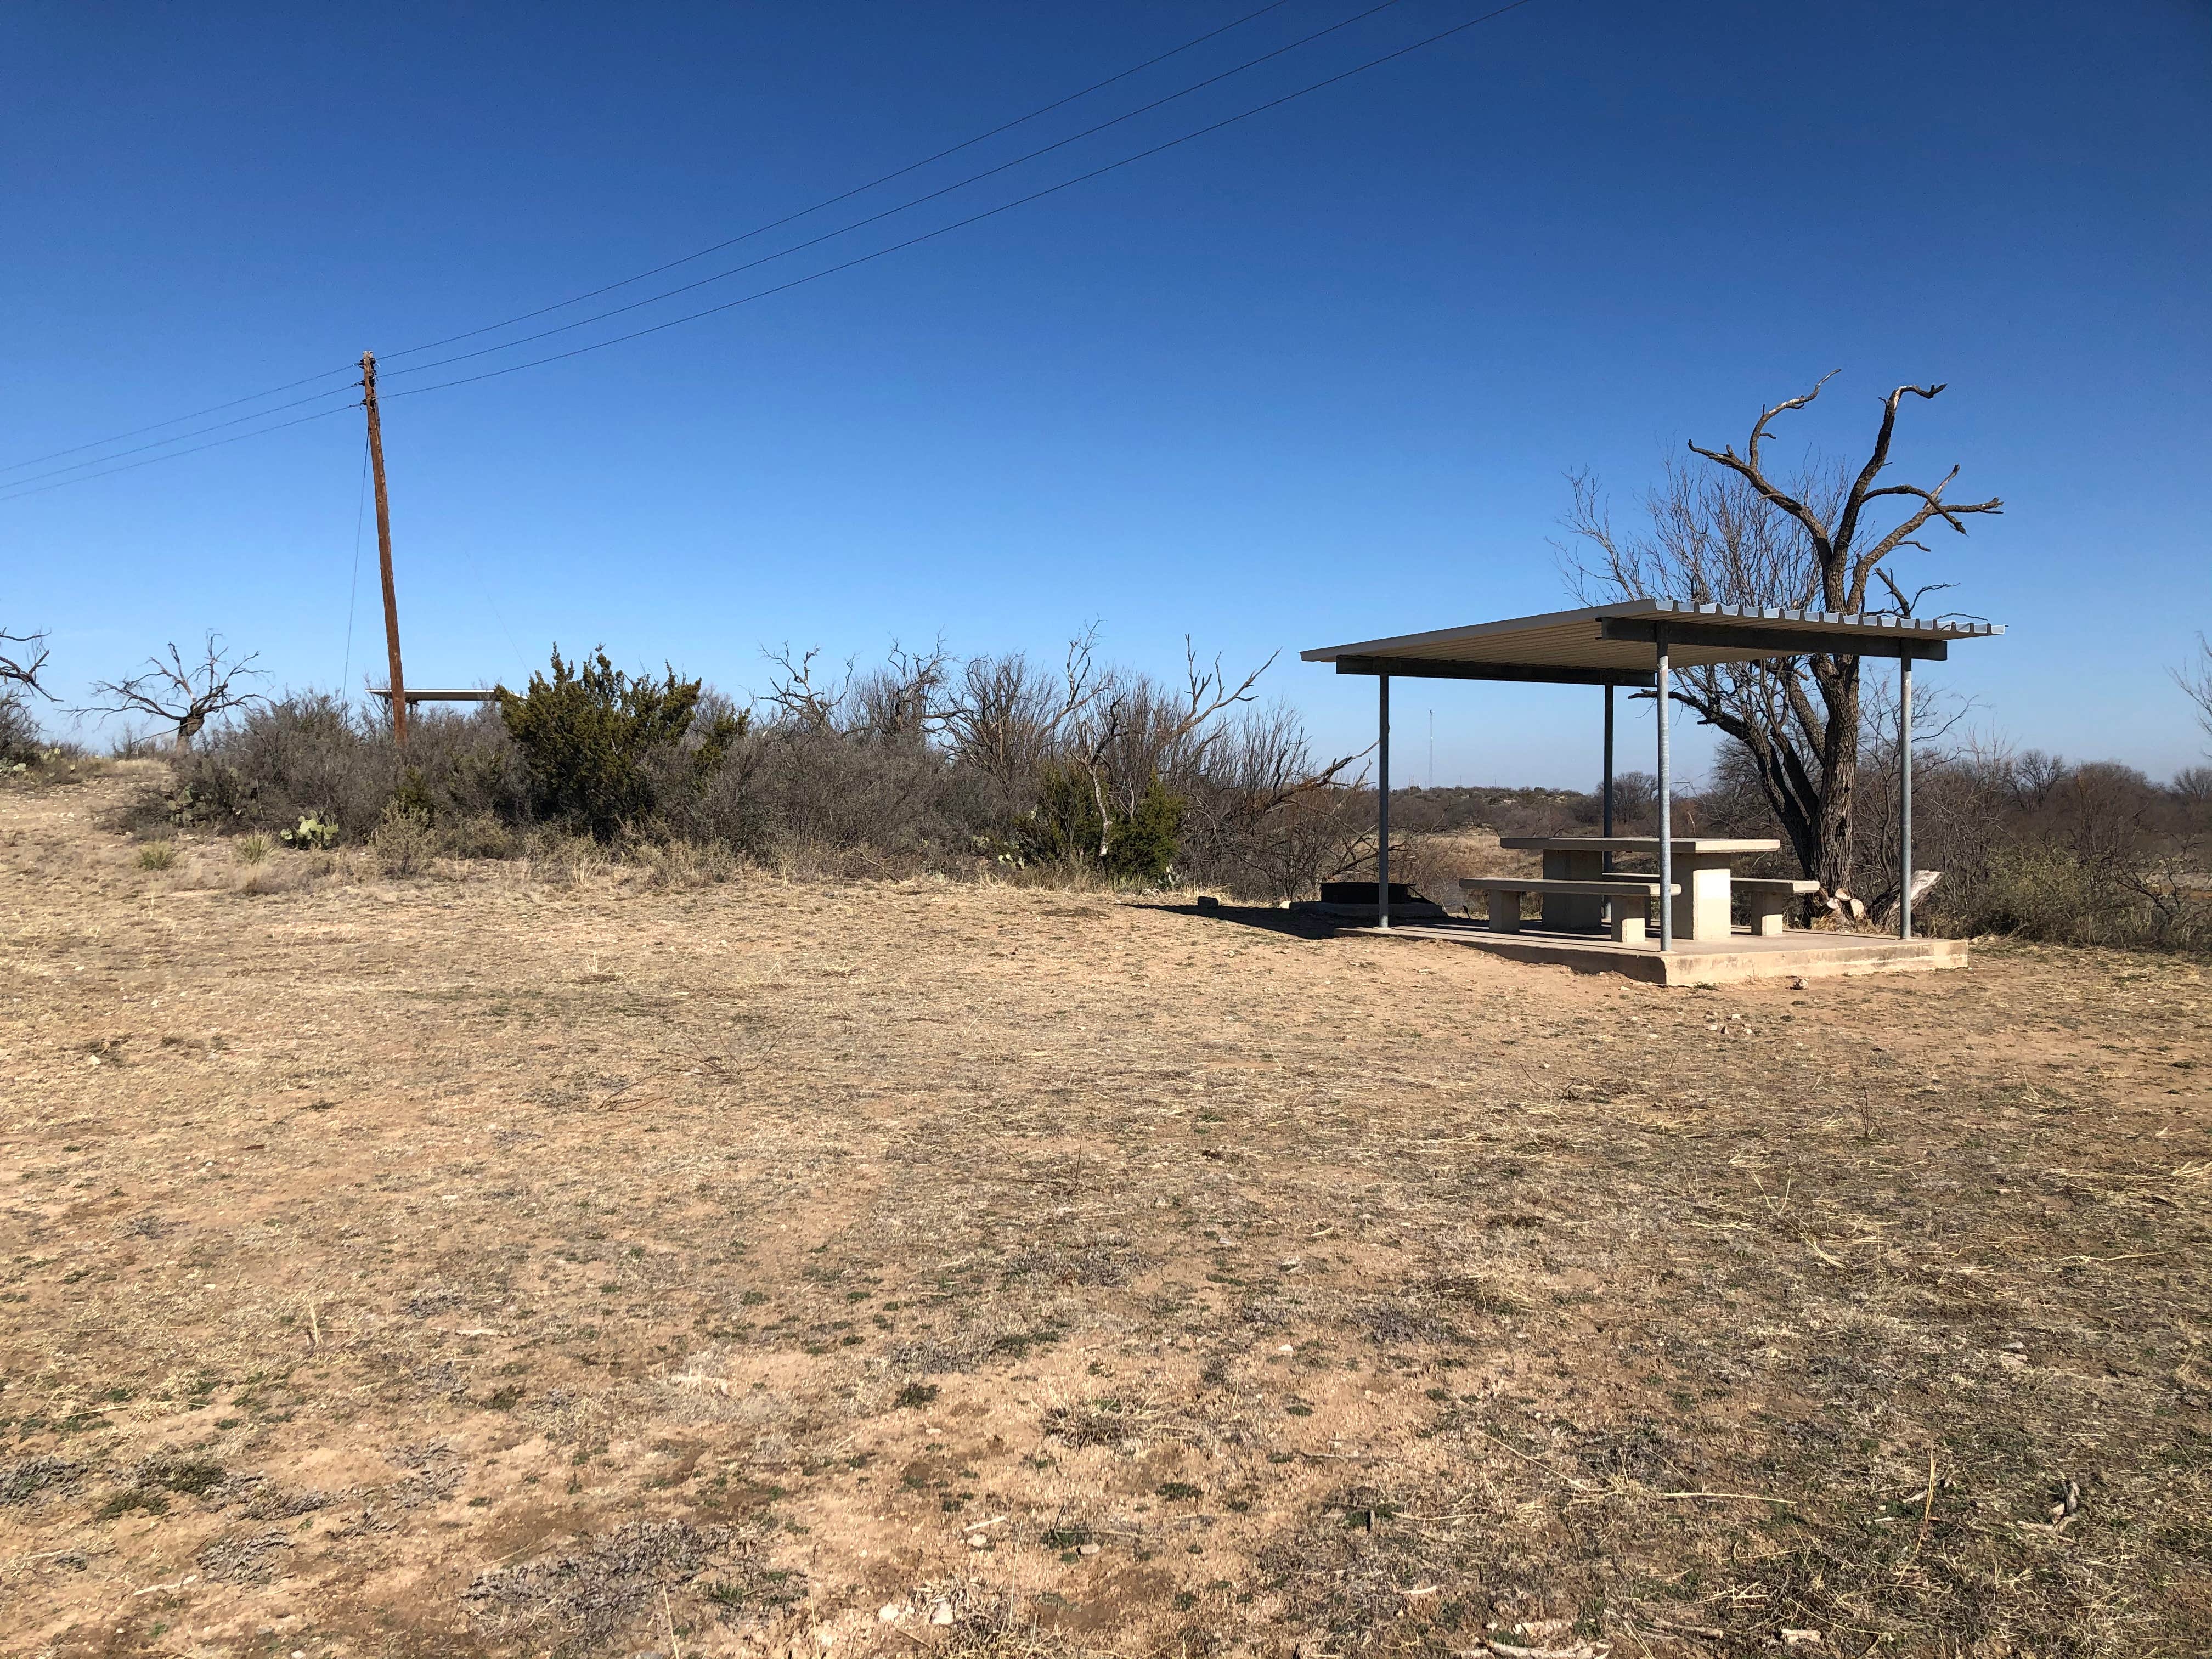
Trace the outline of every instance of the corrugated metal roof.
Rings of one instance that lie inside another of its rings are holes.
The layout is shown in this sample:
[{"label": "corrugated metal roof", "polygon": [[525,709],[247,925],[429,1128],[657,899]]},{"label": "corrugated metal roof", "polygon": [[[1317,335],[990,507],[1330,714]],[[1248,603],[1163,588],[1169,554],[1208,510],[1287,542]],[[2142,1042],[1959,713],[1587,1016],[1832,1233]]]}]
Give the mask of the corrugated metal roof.
[{"label": "corrugated metal roof", "polygon": [[1305,650],[1303,660],[1330,663],[1344,658],[1393,659],[1413,664],[1504,665],[1571,669],[1649,671],[1655,650],[1647,641],[1604,638],[1601,624],[1609,618],[1674,623],[1765,636],[1739,645],[1681,641],[1670,645],[1670,660],[1677,666],[1745,660],[1788,653],[1788,647],[1768,642],[1773,635],[1797,633],[1849,635],[1864,639],[1869,653],[1891,654],[1907,643],[1946,644],[1953,641],[2001,635],[2003,628],[1986,623],[1923,620],[1887,614],[1844,614],[1784,607],[1745,610],[1661,599],[1633,599],[1575,610]]}]

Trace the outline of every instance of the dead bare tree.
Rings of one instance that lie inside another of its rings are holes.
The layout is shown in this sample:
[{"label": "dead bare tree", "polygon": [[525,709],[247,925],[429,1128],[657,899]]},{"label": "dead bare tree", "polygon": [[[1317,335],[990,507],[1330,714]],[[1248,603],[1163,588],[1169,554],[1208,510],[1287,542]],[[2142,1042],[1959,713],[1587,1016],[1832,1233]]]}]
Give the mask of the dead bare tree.
[{"label": "dead bare tree", "polygon": [[927,651],[910,651],[893,641],[885,665],[853,683],[855,731],[876,739],[920,744],[941,732],[951,713],[946,702],[950,657],[940,637]]},{"label": "dead bare tree", "polygon": [[179,755],[189,752],[192,740],[211,718],[262,700],[260,694],[239,689],[240,680],[263,678],[252,665],[258,653],[238,656],[225,648],[218,634],[207,634],[203,653],[188,665],[173,641],[168,646],[167,661],[158,655],[149,658],[145,670],[119,683],[99,683],[92,689],[106,700],[77,712],[113,714],[143,713],[174,724],[174,749]]},{"label": "dead bare tree", "polygon": [[1034,666],[1022,653],[970,659],[963,665],[960,690],[945,708],[941,732],[956,759],[977,768],[990,781],[1002,806],[1028,797],[1039,772],[1060,747],[1065,729],[1109,689],[1094,669],[1097,626],[1091,623],[1070,640],[1059,679]]},{"label": "dead bare tree", "polygon": [[[1672,597],[1737,607],[1809,608],[1847,614],[1907,613],[1933,586],[1908,597],[1882,567],[1901,548],[1930,550],[1916,535],[1937,520],[1963,535],[1966,516],[2000,513],[2001,500],[1956,504],[1944,498],[1957,466],[1933,488],[1878,483],[1888,465],[1899,409],[1905,395],[1932,400],[1945,386],[1899,386],[1887,395],[1872,452],[1855,474],[1815,467],[1786,488],[1776,483],[1762,452],[1775,417],[1813,404],[1828,376],[1810,392],[1762,410],[1743,453],[1688,445],[1720,472],[1669,464],[1662,483],[1646,496],[1650,532],[1617,536],[1595,481],[1587,473],[1573,478],[1574,503],[1563,522],[1574,540],[1564,550],[1571,582],[1586,600],[1631,596]],[[1855,655],[1816,654],[1677,671],[1673,696],[1748,751],[1763,791],[1804,871],[1832,901],[1849,895],[1853,871],[1853,805],[1862,726],[1861,659]],[[1885,530],[1869,516],[1892,496],[1911,505]],[[1889,603],[1870,606],[1870,589],[1880,579]]]},{"label": "dead bare tree", "polygon": [[1300,720],[1288,704],[1279,702],[1231,722],[1205,748],[1203,768],[1178,775],[1176,786],[1186,802],[1182,840],[1202,865],[1232,873],[1238,885],[1262,890],[1277,898],[1294,898],[1363,863],[1373,867],[1375,813],[1342,779],[1371,749],[1316,764]]},{"label": "dead bare tree", "polygon": [[9,695],[8,688],[20,687],[50,701],[56,701],[39,678],[51,657],[46,632],[40,630],[21,635],[0,629],[0,696]]},{"label": "dead bare tree", "polygon": [[1232,687],[1218,656],[1210,665],[1200,665],[1189,637],[1186,635],[1186,685],[1181,695],[1170,696],[1147,677],[1109,685],[1070,723],[1070,759],[1090,784],[1100,827],[1099,858],[1105,858],[1115,822],[1135,814],[1140,798],[1154,781],[1172,770],[1196,770],[1204,750],[1218,735],[1218,716],[1236,705],[1252,702],[1252,689],[1279,653],[1274,653]]},{"label": "dead bare tree", "polygon": [[775,669],[764,700],[780,709],[786,723],[806,732],[836,730],[846,708],[854,681],[854,659],[847,659],[842,677],[817,685],[815,677],[819,647],[811,647],[795,656],[788,643],[776,649],[763,648],[763,654]]}]

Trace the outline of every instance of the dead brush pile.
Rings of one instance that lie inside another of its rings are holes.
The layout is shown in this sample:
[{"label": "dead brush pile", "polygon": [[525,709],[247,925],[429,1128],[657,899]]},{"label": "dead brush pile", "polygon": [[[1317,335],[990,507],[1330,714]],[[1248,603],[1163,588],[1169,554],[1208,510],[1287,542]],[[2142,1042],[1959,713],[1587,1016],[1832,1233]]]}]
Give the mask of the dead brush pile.
[{"label": "dead brush pile", "polygon": [[729,1540],[727,1528],[699,1528],[673,1520],[631,1522],[593,1540],[584,1548],[553,1553],[515,1566],[485,1570],[475,1577],[462,1598],[471,1624],[486,1635],[499,1638],[523,1636],[558,1645],[596,1644],[651,1612],[661,1593],[696,1579]]}]

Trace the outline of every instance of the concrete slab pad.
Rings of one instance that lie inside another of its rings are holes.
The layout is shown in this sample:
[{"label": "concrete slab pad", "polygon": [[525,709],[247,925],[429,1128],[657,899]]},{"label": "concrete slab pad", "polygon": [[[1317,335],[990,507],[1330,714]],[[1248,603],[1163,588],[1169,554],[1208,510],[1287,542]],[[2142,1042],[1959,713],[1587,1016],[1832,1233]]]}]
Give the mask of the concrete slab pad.
[{"label": "concrete slab pad", "polygon": [[1717,984],[1775,977],[1824,977],[1870,973],[1954,969],[1968,966],[1967,941],[1945,939],[1899,939],[1886,936],[1796,929],[1770,936],[1738,929],[1727,940],[1678,940],[1673,953],[1661,953],[1656,937],[1640,943],[1618,943],[1601,935],[1556,933],[1525,925],[1516,933],[1492,933],[1480,922],[1456,920],[1394,925],[1387,933],[1370,927],[1355,930],[1364,936],[1462,945],[1519,961],[1564,966],[1580,972],[1618,974],[1650,983],[1673,986]]}]

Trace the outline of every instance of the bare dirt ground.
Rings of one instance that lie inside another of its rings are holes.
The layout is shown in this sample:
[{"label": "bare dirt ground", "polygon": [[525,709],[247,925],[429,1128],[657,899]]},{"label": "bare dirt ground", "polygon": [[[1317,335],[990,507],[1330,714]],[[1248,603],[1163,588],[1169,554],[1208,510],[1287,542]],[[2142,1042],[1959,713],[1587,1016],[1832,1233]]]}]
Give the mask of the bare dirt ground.
[{"label": "bare dirt ground", "polygon": [[251,882],[218,843],[152,872],[108,823],[128,777],[0,792],[0,872],[7,895],[0,1079],[0,1651],[25,1655],[1426,1654],[2200,1655],[2212,1650],[2212,1361],[2205,1260],[2212,1062],[2201,963],[1990,948],[1970,973],[1671,993],[1425,945],[1302,934],[1280,914],[990,887],[739,881],[679,889],[489,865],[418,878]]}]

